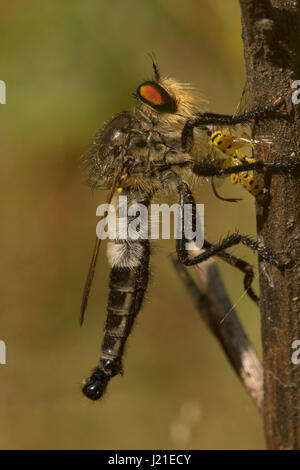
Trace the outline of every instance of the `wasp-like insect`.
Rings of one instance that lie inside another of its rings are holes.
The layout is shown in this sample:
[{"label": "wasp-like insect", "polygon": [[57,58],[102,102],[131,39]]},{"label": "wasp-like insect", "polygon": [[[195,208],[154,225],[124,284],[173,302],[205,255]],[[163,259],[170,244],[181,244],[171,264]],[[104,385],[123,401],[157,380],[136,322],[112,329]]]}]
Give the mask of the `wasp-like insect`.
[{"label": "wasp-like insect", "polygon": [[[238,137],[233,133],[227,129],[223,130],[220,129],[214,132],[208,131],[209,138],[208,144],[226,154],[228,158],[222,162],[222,168],[227,168],[239,165],[244,162],[255,163],[255,159],[247,156],[245,152],[241,149],[247,144],[254,145],[254,143],[247,134],[243,133],[241,137]],[[269,195],[268,190],[259,183],[253,176],[252,172],[247,171],[243,171],[236,174],[232,173],[230,176],[231,183],[235,184],[239,183],[253,196],[259,204],[263,204],[267,202]],[[216,191],[213,181],[212,180],[212,185],[214,193],[218,198],[222,200],[235,202],[240,199],[229,199],[221,197]],[[255,144],[261,142],[255,140]],[[272,142],[266,141],[270,144]]]},{"label": "wasp-like insect", "polygon": [[[264,109],[233,116],[205,113],[199,113],[202,103],[196,92],[189,86],[168,78],[161,79],[157,65],[153,63],[154,79],[146,81],[139,85],[134,96],[139,105],[132,111],[123,111],[116,115],[99,131],[85,157],[85,161],[88,171],[88,181],[92,188],[105,190],[110,189],[108,202],[117,205],[117,193],[127,196],[128,204],[141,203],[148,208],[155,193],[162,189],[171,189],[178,193],[182,217],[184,217],[185,204],[191,204],[195,209],[195,202],[188,184],[182,177],[182,169],[186,169],[198,176],[205,177],[243,174],[254,169],[261,170],[266,167],[291,171],[295,162],[286,161],[281,164],[269,162],[265,164],[260,161],[242,159],[240,154],[237,164],[232,161],[232,165],[224,164],[225,158],[213,161],[199,151],[198,131],[194,132],[195,127],[209,132],[212,126],[230,126],[255,120],[278,118],[278,108],[273,106]],[[108,259],[111,266],[110,281],[110,291],[107,304],[107,318],[99,363],[82,387],[83,393],[92,400],[97,400],[102,396],[110,379],[114,376],[122,372],[122,358],[127,338],[130,333],[136,316],[140,310],[148,282],[150,249],[149,240],[144,238],[124,239],[117,237],[108,243]],[[280,269],[284,269],[284,263],[268,252],[254,241],[236,232],[217,244],[212,244],[205,240],[202,253],[192,259],[186,248],[187,239],[182,231],[182,237],[176,240],[176,249],[180,263],[188,266],[195,265],[215,255],[221,258],[244,273],[244,285],[248,295],[255,301],[259,301],[251,286],[253,275],[252,267],[246,262],[226,252],[229,247],[241,243],[257,251],[262,258]],[[82,324],[100,245],[100,239],[96,237],[96,243],[84,291],[81,313]],[[212,141],[218,137],[211,135]]]}]

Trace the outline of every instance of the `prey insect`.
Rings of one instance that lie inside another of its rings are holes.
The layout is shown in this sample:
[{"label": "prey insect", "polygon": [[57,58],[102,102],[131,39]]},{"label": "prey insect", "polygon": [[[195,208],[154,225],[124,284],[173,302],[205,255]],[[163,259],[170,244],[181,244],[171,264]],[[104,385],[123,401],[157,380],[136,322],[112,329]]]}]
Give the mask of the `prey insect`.
[{"label": "prey insect", "polygon": [[[182,169],[199,176],[214,176],[235,175],[255,169],[263,169],[266,165],[259,161],[250,161],[240,158],[238,165],[224,166],[224,159],[212,161],[199,152],[198,135],[194,128],[207,129],[211,126],[229,126],[254,120],[278,118],[277,108],[272,107],[235,116],[221,115],[210,113],[199,113],[202,103],[197,94],[191,87],[169,78],[161,78],[157,65],[153,64],[154,78],[139,85],[134,96],[138,104],[133,111],[122,111],[110,120],[97,134],[85,157],[89,183],[92,188],[111,191],[107,200],[118,208],[117,193],[127,196],[128,204],[140,203],[147,207],[151,204],[153,196],[162,189],[173,190],[178,194],[182,218],[184,218],[185,204],[191,204],[195,214],[195,201],[187,181],[183,179]],[[123,372],[122,361],[125,345],[143,301],[148,282],[149,272],[150,246],[149,240],[141,237],[125,239],[117,236],[108,242],[107,253],[111,269],[109,285],[110,289],[107,305],[107,316],[99,363],[85,381],[81,391],[89,398],[95,401],[102,396],[111,378]],[[244,274],[244,285],[249,296],[257,302],[258,298],[252,288],[253,270],[248,263],[228,253],[226,249],[241,243],[258,252],[260,257],[280,269],[284,269],[284,263],[268,252],[256,242],[235,232],[216,245],[205,240],[202,253],[192,259],[187,251],[185,232],[182,237],[176,241],[176,250],[180,262],[188,266],[198,264],[212,256],[217,256],[238,269]],[[83,320],[101,241],[97,239],[84,291],[81,312],[81,324]],[[291,163],[286,161],[281,165],[269,165],[270,168],[291,171]]]},{"label": "prey insect", "polygon": [[[255,159],[247,156],[241,147],[245,146],[247,144],[254,145],[252,141],[247,134],[243,133],[241,137],[238,137],[227,129],[223,130],[218,130],[213,132],[207,131],[210,138],[208,142],[211,146],[219,150],[228,156],[228,158],[222,162],[222,168],[227,168],[239,165],[244,162],[255,163]],[[231,183],[235,184],[239,183],[255,198],[258,203],[263,204],[268,200],[268,192],[253,176],[251,172],[247,171],[244,171],[236,174],[232,173],[230,176]],[[220,199],[234,202],[240,199],[226,199],[220,196],[216,191],[213,180],[212,181],[213,193]]]}]

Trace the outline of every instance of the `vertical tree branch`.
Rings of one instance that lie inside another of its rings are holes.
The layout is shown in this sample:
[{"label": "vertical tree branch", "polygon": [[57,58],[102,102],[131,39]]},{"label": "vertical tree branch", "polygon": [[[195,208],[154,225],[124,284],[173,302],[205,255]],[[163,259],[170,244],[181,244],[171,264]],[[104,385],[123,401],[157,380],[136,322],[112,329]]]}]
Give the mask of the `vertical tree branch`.
[{"label": "vertical tree branch", "polygon": [[[270,188],[271,198],[270,204],[262,210],[257,208],[258,238],[268,250],[274,253],[282,260],[292,259],[294,264],[283,273],[266,263],[260,261],[261,314],[264,378],[264,416],[267,445],[269,449],[300,449],[300,365],[292,362],[292,342],[300,337],[300,198],[299,173],[292,175],[278,174],[274,175],[266,174],[265,185]],[[240,0],[247,79],[249,94],[249,108],[261,108],[281,97],[285,98],[290,119],[268,120],[255,124],[252,137],[259,139],[263,137],[271,138],[273,143],[270,149],[260,146],[258,153],[263,160],[280,160],[288,155],[299,160],[300,133],[299,106],[291,107],[292,81],[300,78],[300,15],[299,0]]]}]

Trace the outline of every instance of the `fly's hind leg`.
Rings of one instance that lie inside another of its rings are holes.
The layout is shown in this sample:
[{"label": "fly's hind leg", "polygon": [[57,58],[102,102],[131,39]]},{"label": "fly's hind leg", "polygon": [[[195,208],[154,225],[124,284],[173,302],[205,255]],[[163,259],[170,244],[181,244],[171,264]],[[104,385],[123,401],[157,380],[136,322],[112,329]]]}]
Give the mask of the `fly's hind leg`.
[{"label": "fly's hind leg", "polygon": [[[243,284],[248,296],[256,303],[259,303],[259,298],[255,292],[252,287],[252,283],[254,278],[254,274],[253,267],[247,262],[235,256],[224,251],[221,251],[216,255],[232,266],[236,268],[244,274]],[[210,249],[216,246],[205,240],[203,246],[204,249]]]},{"label": "fly's hind leg", "polygon": [[[203,246],[204,251],[197,255],[191,258],[186,247],[188,241],[185,236],[183,224],[181,224],[181,238],[176,240],[176,250],[179,261],[186,266],[193,266],[209,259],[214,256],[218,256],[229,264],[235,267],[244,273],[244,286],[249,296],[253,301],[258,302],[259,299],[253,290],[251,286],[254,276],[253,269],[251,265],[243,260],[228,253],[224,250],[241,243],[253,250],[258,252],[262,258],[282,271],[285,268],[285,264],[273,255],[259,245],[259,243],[252,240],[248,237],[235,233],[227,237],[217,244],[212,244],[205,240]],[[184,219],[185,204],[192,204],[193,210],[193,219],[196,209],[195,201],[192,194],[186,183],[183,183],[179,189],[180,193],[180,203],[182,219]],[[194,225],[194,221],[191,223]]]}]

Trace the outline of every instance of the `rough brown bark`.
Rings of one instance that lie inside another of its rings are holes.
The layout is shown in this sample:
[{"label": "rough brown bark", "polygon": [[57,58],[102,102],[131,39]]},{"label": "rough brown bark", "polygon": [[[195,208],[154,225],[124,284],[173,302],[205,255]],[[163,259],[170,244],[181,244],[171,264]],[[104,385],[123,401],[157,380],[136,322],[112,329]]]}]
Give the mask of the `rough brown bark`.
[{"label": "rough brown bark", "polygon": [[[270,188],[271,198],[270,204],[263,211],[257,209],[258,238],[266,248],[282,259],[293,259],[294,265],[282,273],[265,262],[260,262],[261,315],[264,377],[264,416],[267,445],[268,449],[300,449],[300,365],[292,362],[292,342],[300,339],[300,204],[299,175],[269,174],[265,178],[265,185]],[[290,119],[272,120],[258,123],[254,126],[253,135],[254,139],[271,138],[273,142],[270,148],[261,144],[258,154],[262,160],[281,160],[288,155],[298,159],[300,155],[300,104],[293,107],[291,99],[292,92],[291,83],[300,78],[300,0],[240,0],[241,7],[244,48],[249,96],[249,108],[261,108],[272,103],[279,97],[283,97],[286,101]]]}]

